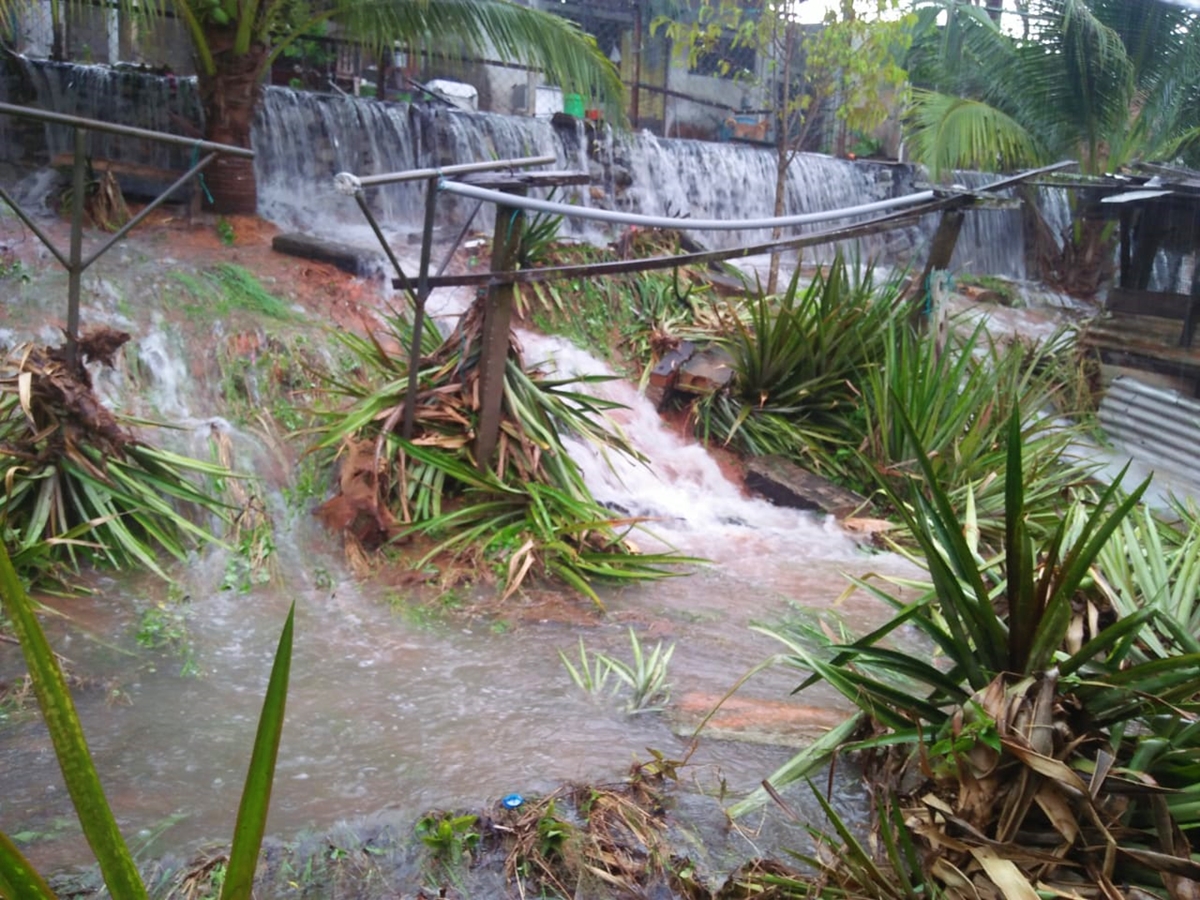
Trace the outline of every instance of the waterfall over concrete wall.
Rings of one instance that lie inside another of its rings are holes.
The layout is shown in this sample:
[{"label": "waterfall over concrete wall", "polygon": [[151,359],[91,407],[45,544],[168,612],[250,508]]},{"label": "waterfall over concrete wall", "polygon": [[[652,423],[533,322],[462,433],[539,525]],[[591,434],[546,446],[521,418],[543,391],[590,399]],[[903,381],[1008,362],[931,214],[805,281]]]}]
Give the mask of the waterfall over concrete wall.
[{"label": "waterfall over concrete wall", "polygon": [[[38,105],[52,111],[198,138],[202,136],[200,105],[195,80],[153,76],[136,71],[59,63],[27,61],[23,73],[36,92]],[[88,133],[86,148],[90,156],[169,169],[184,169],[192,164],[193,151],[152,141],[126,138],[94,131]],[[72,129],[68,126],[46,125],[44,157],[19,159],[5,158],[6,162],[47,163],[56,155],[73,151]],[[10,77],[0,78],[0,98],[8,98],[13,89],[11,73],[5,73]],[[5,146],[0,152],[6,155],[17,152],[27,156],[38,148],[24,147],[19,149]]]},{"label": "waterfall over concrete wall", "polygon": [[[774,151],[744,144],[659,139],[649,134],[585,130],[581,121],[557,126],[546,120],[454,111],[422,104],[394,104],[268,87],[254,131],[261,214],[285,228],[330,234],[363,222],[355,204],[332,190],[332,177],[343,170],[362,175],[488,159],[553,154],[561,168],[589,170],[592,187],[558,194],[572,202],[648,214],[736,220],[772,215],[776,167]],[[43,107],[168,132],[199,135],[201,114],[194,81],[106,68],[27,61],[23,68]],[[786,211],[791,214],[845,207],[911,193],[925,177],[910,165],[852,161],[803,153],[789,166]],[[1015,210],[969,212],[953,265],[956,269],[1021,278],[1025,273],[1021,215]],[[192,160],[188,150],[92,133],[88,151],[98,157],[182,170]],[[937,221],[935,214],[915,226],[864,239],[860,251],[890,264],[920,264]],[[410,183],[370,189],[367,200],[390,231],[414,231],[420,226],[424,187]],[[696,234],[705,246],[725,248],[769,240],[768,231]],[[456,228],[470,212],[473,202],[443,196],[439,202],[439,226]],[[71,147],[68,128],[48,127],[43,158],[4,161],[42,164]],[[616,237],[594,225],[566,224],[564,231],[597,242]],[[986,184],[992,177],[966,172],[957,178],[971,188]],[[827,258],[832,248],[806,249],[804,259]],[[475,227],[488,228],[492,216],[486,205]],[[11,76],[0,82],[0,96],[9,96]],[[830,227],[830,222],[798,231]]]}]

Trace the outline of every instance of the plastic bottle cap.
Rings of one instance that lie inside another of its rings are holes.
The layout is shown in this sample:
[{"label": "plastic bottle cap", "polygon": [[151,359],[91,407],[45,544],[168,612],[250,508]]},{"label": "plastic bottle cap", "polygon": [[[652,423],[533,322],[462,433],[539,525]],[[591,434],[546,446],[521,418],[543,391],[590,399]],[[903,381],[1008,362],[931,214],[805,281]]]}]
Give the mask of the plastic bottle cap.
[{"label": "plastic bottle cap", "polygon": [[504,797],[501,802],[506,809],[516,809],[523,805],[524,799],[519,793],[513,793]]}]

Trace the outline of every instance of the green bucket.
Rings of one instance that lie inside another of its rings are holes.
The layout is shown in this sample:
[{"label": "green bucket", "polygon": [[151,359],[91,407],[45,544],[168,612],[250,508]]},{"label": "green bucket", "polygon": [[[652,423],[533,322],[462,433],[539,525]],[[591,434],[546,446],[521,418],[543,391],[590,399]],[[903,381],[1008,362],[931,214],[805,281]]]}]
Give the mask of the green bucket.
[{"label": "green bucket", "polygon": [[577,118],[583,118],[584,114],[584,107],[582,95],[572,93],[564,95],[564,112],[567,114]]}]

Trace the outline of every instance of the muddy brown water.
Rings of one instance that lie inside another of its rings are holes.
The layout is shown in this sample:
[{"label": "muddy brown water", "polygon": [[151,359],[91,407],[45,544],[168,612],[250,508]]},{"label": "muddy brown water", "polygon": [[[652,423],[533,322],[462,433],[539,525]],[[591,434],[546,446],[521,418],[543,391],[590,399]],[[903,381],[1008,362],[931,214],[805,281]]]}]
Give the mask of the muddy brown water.
[{"label": "muddy brown water", "polygon": [[[275,645],[289,602],[298,604],[294,660],[269,830],[285,836],[387,811],[397,820],[413,822],[429,808],[481,808],[510,792],[547,793],[562,783],[618,781],[651,747],[679,757],[700,717],[740,676],[781,647],[748,627],[752,620],[777,620],[794,604],[812,608],[830,605],[844,588],[846,561],[824,562],[799,555],[716,564],[681,579],[609,593],[607,620],[596,627],[431,615],[392,591],[354,580],[314,527],[298,522],[295,548],[285,554],[279,583],[246,593],[213,589],[224,573],[218,553],[183,572],[187,592],[186,637],[196,674],[182,675],[178,651],[147,651],[135,642],[143,611],[166,601],[164,586],[148,578],[99,580],[95,596],[55,604],[69,609],[70,619],[48,619],[52,643],[88,681],[75,692],[86,735],[122,830],[142,854],[180,853],[228,839]],[[821,689],[787,704],[799,673],[774,671],[758,676],[737,695],[749,705],[733,732],[775,744],[725,740],[721,731],[704,733],[680,791],[708,797],[709,827],[721,831],[719,785],[723,778],[731,799],[747,793],[845,705]],[[54,870],[91,861],[79,835],[44,727],[33,717],[19,717],[0,728],[0,827],[23,838],[23,848],[36,864]],[[590,649],[629,659],[628,626],[638,631],[647,650],[656,640],[676,645],[671,665],[672,701],[664,712],[626,714],[620,698],[587,696],[571,683],[557,653],[575,657],[580,635]],[[879,610],[849,605],[849,618],[867,625]],[[15,648],[0,645],[5,675],[16,669]]]},{"label": "muddy brown water", "polygon": [[[879,624],[883,609],[859,596],[840,601],[849,573],[912,573],[902,560],[866,551],[831,521],[746,498],[702,449],[680,440],[626,384],[610,388],[631,410],[616,417],[649,460],[635,465],[579,454],[597,497],[654,517],[654,532],[682,552],[711,560],[684,577],[602,593],[609,613],[589,625],[587,614],[541,620],[521,614],[521,596],[489,618],[431,613],[410,590],[352,577],[341,551],[308,512],[281,499],[292,470],[280,448],[215,416],[210,388],[192,381],[198,350],[177,324],[129,322],[120,299],[131,290],[112,267],[101,271],[112,288],[92,291],[91,321],[108,319],[131,331],[144,377],[135,385],[119,373],[97,379],[113,403],[180,424],[201,455],[211,429],[225,430],[238,449],[238,463],[262,474],[275,527],[276,578],[246,591],[225,588],[229,554],[209,549],[176,571],[177,591],[146,575],[96,575],[91,596],[50,602],[68,615],[45,618],[53,644],[83,681],[74,692],[99,772],[122,830],[141,859],[191,852],[229,839],[278,632],[293,600],[298,610],[292,678],[268,831],[284,837],[385,817],[406,834],[420,815],[433,808],[481,809],[507,793],[544,794],[564,783],[619,781],[652,748],[679,757],[701,717],[746,672],[783,646],[749,627],[803,611],[835,608],[855,630]],[[798,829],[770,823],[768,832],[727,828],[722,808],[747,792],[847,709],[844,700],[819,687],[789,698],[801,674],[773,668],[741,688],[726,717],[704,733],[676,794],[702,845],[734,867],[739,860],[800,842]],[[43,725],[32,713],[0,722],[0,826],[38,866],[53,871],[89,865],[93,860],[79,831]],[[558,652],[576,659],[580,636],[588,648],[629,660],[631,626],[646,646],[674,644],[671,701],[664,711],[628,715],[620,698],[587,696],[570,681]],[[162,607],[187,648],[190,674],[178,648],[147,650],[136,642],[147,612]],[[588,371],[597,364],[569,346],[525,335],[527,356],[560,362],[562,371]],[[851,816],[863,815],[861,789],[849,773],[835,783],[836,802]],[[0,642],[0,679],[11,679],[22,670],[17,647]],[[816,805],[795,789],[788,800],[815,820]],[[471,606],[471,588],[441,600]],[[588,612],[588,601],[568,595],[559,602]]]}]

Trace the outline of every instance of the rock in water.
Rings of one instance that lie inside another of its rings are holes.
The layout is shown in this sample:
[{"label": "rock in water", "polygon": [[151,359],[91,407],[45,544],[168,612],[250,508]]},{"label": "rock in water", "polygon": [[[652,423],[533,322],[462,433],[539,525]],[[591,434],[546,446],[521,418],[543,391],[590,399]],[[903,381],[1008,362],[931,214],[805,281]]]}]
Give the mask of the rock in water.
[{"label": "rock in water", "polygon": [[745,483],[747,488],[777,505],[800,509],[821,511],[841,519],[851,515],[865,507],[868,501],[859,495],[801,467],[782,456],[753,457],[748,463]]}]

